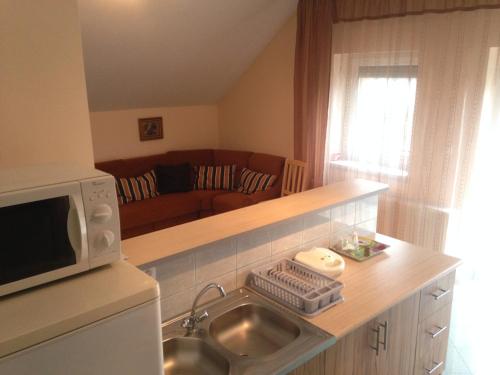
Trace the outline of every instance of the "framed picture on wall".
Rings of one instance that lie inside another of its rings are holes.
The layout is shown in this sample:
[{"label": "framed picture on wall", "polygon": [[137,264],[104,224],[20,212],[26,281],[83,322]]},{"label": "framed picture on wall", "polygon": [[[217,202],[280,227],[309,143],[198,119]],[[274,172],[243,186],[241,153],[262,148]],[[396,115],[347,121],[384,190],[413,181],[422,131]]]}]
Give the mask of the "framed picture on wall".
[{"label": "framed picture on wall", "polygon": [[154,117],[150,118],[143,118],[138,120],[139,129],[140,141],[145,141],[159,139],[163,139],[163,121],[162,117]]}]

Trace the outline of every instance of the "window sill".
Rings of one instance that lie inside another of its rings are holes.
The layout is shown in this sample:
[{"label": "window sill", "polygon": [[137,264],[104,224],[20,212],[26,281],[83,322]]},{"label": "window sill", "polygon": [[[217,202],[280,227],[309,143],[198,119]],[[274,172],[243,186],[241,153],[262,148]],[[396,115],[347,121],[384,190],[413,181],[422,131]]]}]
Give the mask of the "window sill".
[{"label": "window sill", "polygon": [[354,161],[346,160],[338,160],[336,161],[331,161],[330,163],[331,165],[353,170],[374,174],[379,174],[394,177],[408,177],[408,172],[402,169],[381,166],[377,165]]}]

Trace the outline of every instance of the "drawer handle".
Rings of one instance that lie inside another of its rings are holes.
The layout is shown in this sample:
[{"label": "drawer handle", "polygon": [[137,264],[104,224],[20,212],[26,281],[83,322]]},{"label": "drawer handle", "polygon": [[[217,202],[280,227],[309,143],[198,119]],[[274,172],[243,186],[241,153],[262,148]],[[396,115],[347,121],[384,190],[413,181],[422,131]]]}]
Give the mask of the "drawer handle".
[{"label": "drawer handle", "polygon": [[433,361],[433,365],[435,366],[430,369],[425,369],[428,375],[432,374],[444,364],[444,361],[438,362]]},{"label": "drawer handle", "polygon": [[451,292],[451,289],[448,289],[438,288],[438,291],[434,292],[431,294],[434,298],[435,300],[439,300]]},{"label": "drawer handle", "polygon": [[433,340],[435,338],[438,336],[446,330],[447,330],[448,327],[446,326],[442,327],[438,326],[435,326],[439,329],[435,332],[429,331],[428,332]]},{"label": "drawer handle", "polygon": [[374,351],[375,349],[376,356],[380,355],[379,354],[380,336],[380,326],[376,327],[378,328],[372,328],[372,331],[376,333],[376,345],[374,346],[370,345],[370,346]]},{"label": "drawer handle", "polygon": [[388,333],[388,321],[386,321],[381,325],[384,329],[384,340],[382,344],[383,344],[384,351],[387,351],[387,347]]},{"label": "drawer handle", "polygon": [[[385,351],[387,351],[387,346],[388,326],[388,321],[383,322],[385,323],[378,323],[378,324],[377,328],[372,328],[372,331],[376,333],[376,345],[374,346],[370,345],[371,348],[376,351],[376,356],[378,356],[380,350],[379,345],[382,344]],[[384,328],[384,334],[383,341],[380,341],[380,333],[381,328]]]}]

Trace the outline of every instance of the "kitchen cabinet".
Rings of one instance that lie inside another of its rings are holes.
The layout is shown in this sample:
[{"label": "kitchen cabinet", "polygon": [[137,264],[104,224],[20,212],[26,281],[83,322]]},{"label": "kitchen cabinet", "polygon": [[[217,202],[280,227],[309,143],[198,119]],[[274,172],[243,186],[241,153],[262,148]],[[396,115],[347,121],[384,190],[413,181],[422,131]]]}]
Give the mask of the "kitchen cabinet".
[{"label": "kitchen cabinet", "polygon": [[421,290],[338,340],[336,344],[293,372],[293,375],[311,374],[328,375],[427,375],[435,368],[433,375],[441,374],[444,368],[448,337],[448,330],[451,307],[452,289],[454,278],[454,271]]},{"label": "kitchen cabinet", "polygon": [[419,324],[415,368],[414,375],[440,374],[444,372],[446,355],[448,346],[449,326],[451,311],[451,304],[448,304],[428,318]]}]

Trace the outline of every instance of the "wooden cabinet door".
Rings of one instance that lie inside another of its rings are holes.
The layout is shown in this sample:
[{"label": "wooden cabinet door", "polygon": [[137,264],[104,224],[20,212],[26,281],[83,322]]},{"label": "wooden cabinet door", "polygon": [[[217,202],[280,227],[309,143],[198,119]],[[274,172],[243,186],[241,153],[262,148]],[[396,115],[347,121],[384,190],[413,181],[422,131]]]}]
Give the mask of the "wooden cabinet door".
[{"label": "wooden cabinet door", "polygon": [[366,324],[336,342],[337,343],[325,352],[325,375],[358,375],[377,374],[371,371],[367,372],[370,367],[376,366],[375,358],[373,350],[369,345],[370,341],[373,336],[371,329],[371,324]]},{"label": "wooden cabinet door", "polygon": [[[417,340],[418,320],[420,293],[417,293],[382,314],[371,321],[342,338],[333,346],[293,372],[294,375],[400,375],[412,375],[415,365],[415,356]],[[377,351],[377,336],[379,342]]]},{"label": "wooden cabinet door", "polygon": [[[341,339],[325,353],[325,375],[411,375],[414,368],[419,305],[419,294],[417,293]],[[378,355],[376,351],[377,344],[377,330],[379,330],[378,338]]]},{"label": "wooden cabinet door", "polygon": [[387,375],[409,375],[413,373],[417,340],[416,341],[418,326],[419,302],[419,295],[417,293],[389,310],[387,319],[388,323],[388,331],[386,348],[383,355],[378,358],[384,363],[379,367],[383,368],[382,374]]}]

